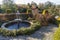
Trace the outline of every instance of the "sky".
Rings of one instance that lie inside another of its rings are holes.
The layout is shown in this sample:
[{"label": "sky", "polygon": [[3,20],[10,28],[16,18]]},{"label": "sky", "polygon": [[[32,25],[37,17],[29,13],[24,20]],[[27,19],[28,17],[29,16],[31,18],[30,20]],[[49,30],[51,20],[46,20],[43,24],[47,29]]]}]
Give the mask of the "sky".
[{"label": "sky", "polygon": [[[44,3],[48,1],[52,2],[56,4],[60,4],[60,0],[14,0],[16,4],[24,4],[31,3],[33,1],[38,4],[40,3]],[[0,0],[0,4],[2,4],[2,0]]]}]

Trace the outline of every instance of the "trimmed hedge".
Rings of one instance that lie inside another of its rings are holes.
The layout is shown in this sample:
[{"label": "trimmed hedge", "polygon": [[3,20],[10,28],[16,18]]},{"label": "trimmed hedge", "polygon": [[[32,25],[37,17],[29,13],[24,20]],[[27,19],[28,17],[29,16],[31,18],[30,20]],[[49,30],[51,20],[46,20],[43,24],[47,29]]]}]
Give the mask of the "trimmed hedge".
[{"label": "trimmed hedge", "polygon": [[33,33],[37,30],[40,29],[41,25],[40,27],[40,22],[36,22],[34,23],[29,27],[25,28],[23,27],[17,30],[9,30],[0,28],[0,34],[4,36],[12,36],[25,35],[29,35]]},{"label": "trimmed hedge", "polygon": [[54,36],[53,40],[60,40],[60,28],[58,28],[58,29],[54,34]]},{"label": "trimmed hedge", "polygon": [[55,33],[54,32],[53,40],[60,40],[60,25],[59,23],[59,27]]}]

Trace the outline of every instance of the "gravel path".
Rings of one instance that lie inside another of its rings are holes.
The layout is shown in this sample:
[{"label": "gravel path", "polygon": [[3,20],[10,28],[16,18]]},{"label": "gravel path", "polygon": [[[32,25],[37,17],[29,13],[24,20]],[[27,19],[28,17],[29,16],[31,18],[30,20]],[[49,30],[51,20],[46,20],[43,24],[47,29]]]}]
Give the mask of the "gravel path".
[{"label": "gravel path", "polygon": [[16,37],[6,37],[0,36],[0,40],[52,40],[52,36],[55,31],[58,27],[55,25],[50,24],[49,26],[45,26],[41,28],[33,34],[29,35],[20,36]]}]

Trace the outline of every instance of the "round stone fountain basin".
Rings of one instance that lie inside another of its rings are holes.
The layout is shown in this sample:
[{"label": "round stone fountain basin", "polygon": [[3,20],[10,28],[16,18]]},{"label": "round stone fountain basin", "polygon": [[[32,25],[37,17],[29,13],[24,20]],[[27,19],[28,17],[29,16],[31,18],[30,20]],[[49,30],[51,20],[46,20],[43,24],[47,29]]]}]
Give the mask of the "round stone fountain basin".
[{"label": "round stone fountain basin", "polygon": [[[20,21],[16,20],[18,21],[11,21],[7,23],[5,23],[0,27],[11,30],[16,29],[18,29],[22,27],[29,27],[31,25],[30,22],[24,21]],[[19,27],[18,25],[19,23]]]}]

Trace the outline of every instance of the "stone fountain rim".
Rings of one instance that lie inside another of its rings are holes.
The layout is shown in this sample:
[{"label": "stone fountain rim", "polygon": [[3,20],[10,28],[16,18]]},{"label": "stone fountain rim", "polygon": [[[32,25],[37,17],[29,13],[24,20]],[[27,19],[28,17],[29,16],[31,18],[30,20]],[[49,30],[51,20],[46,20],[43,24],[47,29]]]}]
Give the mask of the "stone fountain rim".
[{"label": "stone fountain rim", "polygon": [[[8,30],[11,30],[7,28],[4,26],[10,23],[13,22],[21,21],[30,23],[32,25],[34,23],[26,20],[13,20],[2,24],[1,28]],[[14,28],[13,30],[15,30]]]},{"label": "stone fountain rim", "polygon": [[[33,23],[30,27],[26,28],[23,27],[23,28],[17,30],[13,29],[15,30],[9,30],[1,28],[0,27],[0,32],[2,36],[8,36],[15,37],[21,35],[28,35],[32,34],[36,31],[41,28],[40,22],[31,22]],[[2,32],[1,33],[1,31],[2,31]],[[13,34],[13,35],[12,36],[12,34]]]}]

